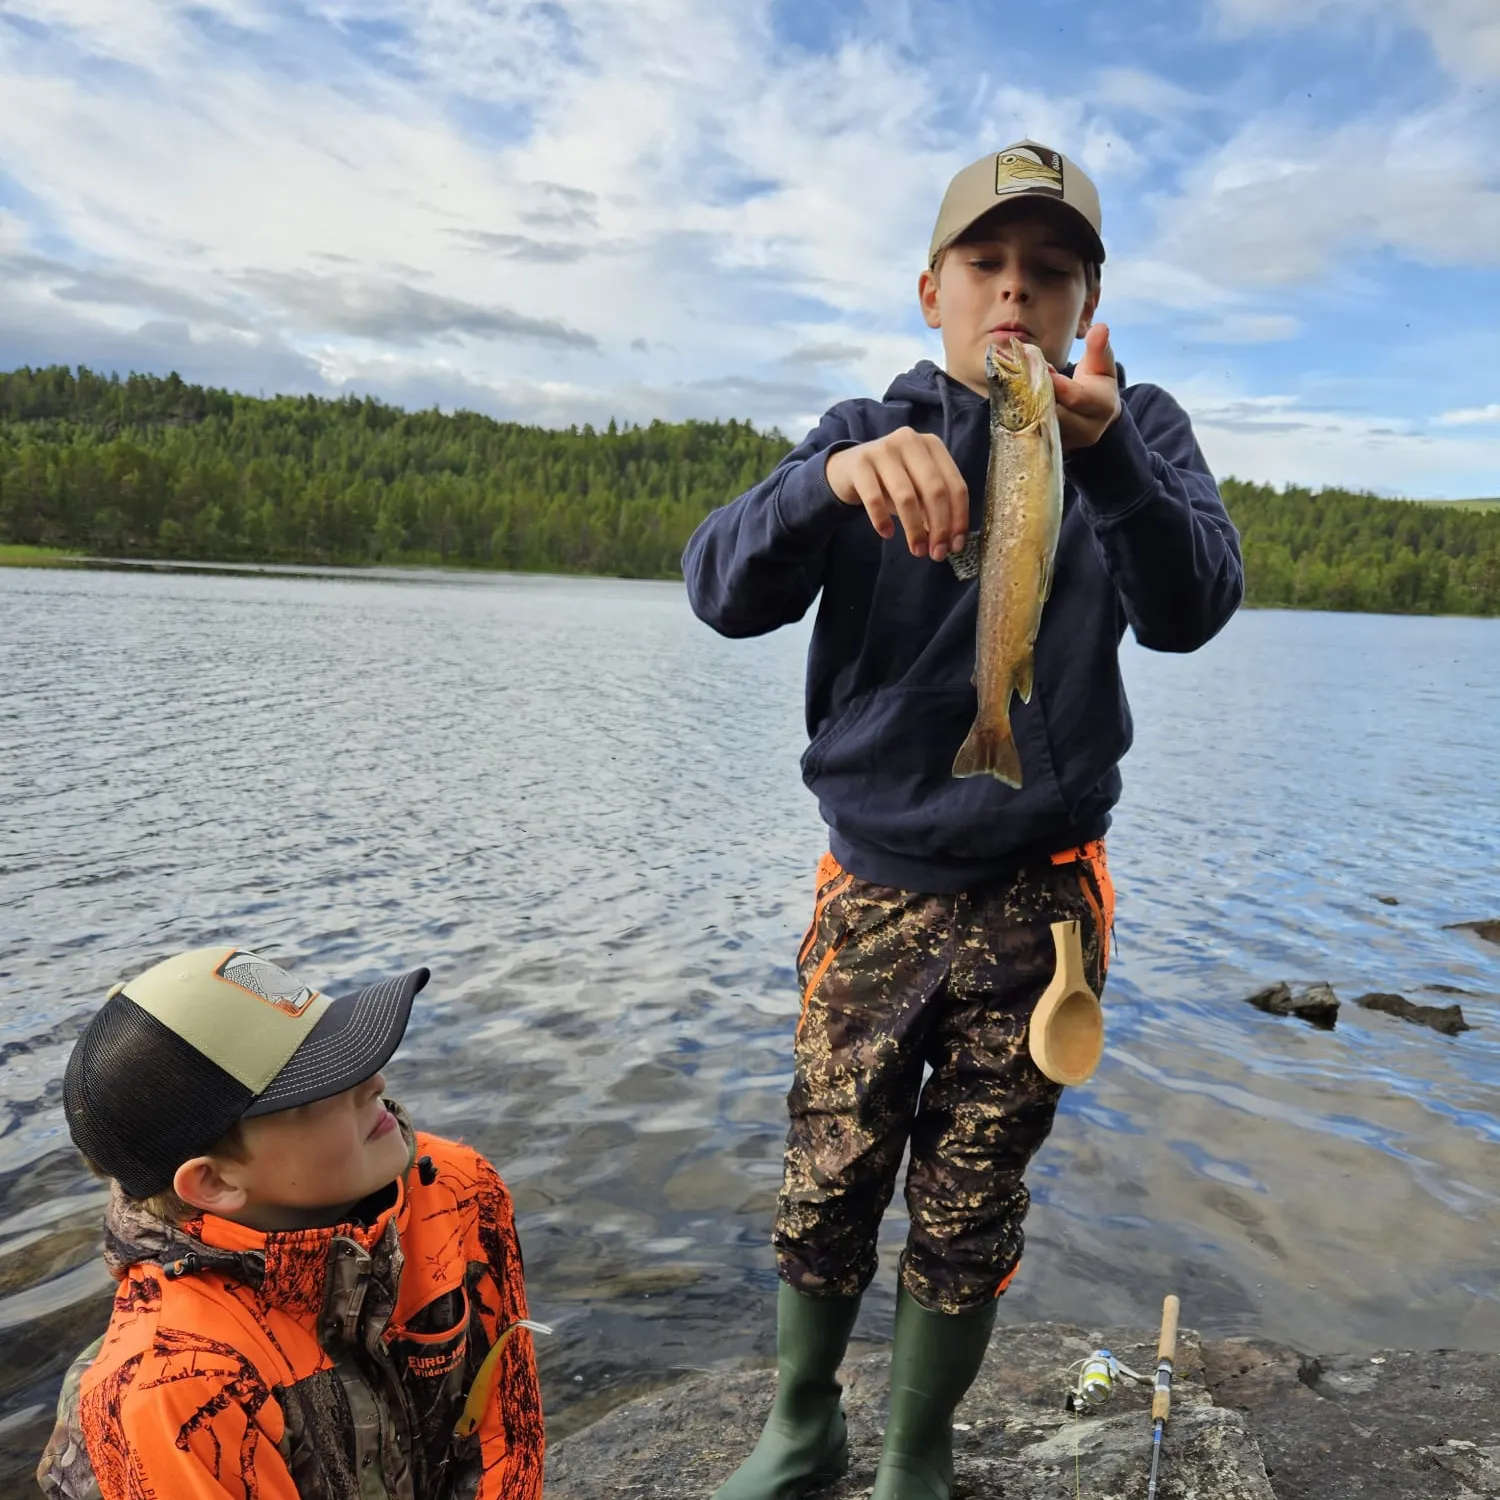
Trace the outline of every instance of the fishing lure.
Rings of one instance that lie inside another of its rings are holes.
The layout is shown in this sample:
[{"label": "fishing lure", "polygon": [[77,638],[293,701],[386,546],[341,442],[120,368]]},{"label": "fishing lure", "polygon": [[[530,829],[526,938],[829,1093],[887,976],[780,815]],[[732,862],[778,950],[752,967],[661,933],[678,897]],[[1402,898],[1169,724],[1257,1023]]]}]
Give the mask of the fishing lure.
[{"label": "fishing lure", "polygon": [[476,1374],[454,1432],[455,1438],[466,1439],[475,1433],[493,1396],[494,1386],[498,1377],[500,1357],[513,1334],[521,1327],[544,1334],[551,1334],[554,1330],[549,1326],[524,1317],[508,1325],[500,1334],[482,1362]]}]

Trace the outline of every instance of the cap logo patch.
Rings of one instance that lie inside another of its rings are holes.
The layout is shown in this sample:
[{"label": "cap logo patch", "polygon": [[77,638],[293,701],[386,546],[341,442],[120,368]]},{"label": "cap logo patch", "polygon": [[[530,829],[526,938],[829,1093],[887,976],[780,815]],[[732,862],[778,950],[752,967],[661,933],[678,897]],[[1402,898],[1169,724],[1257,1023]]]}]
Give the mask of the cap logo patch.
[{"label": "cap logo patch", "polygon": [[997,155],[995,192],[999,196],[1022,192],[1047,194],[1061,198],[1064,193],[1061,155],[1053,151],[1028,148],[1013,148]]},{"label": "cap logo patch", "polygon": [[217,976],[294,1017],[300,1017],[312,1002],[319,997],[319,992],[301,984],[275,964],[255,954],[242,950],[232,953],[215,971]]}]

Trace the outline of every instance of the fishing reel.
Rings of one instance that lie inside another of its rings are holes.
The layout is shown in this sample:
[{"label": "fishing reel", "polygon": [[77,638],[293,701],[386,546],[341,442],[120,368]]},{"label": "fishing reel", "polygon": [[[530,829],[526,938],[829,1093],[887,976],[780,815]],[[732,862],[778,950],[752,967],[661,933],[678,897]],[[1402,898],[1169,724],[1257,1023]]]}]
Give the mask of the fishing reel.
[{"label": "fishing reel", "polygon": [[1106,1404],[1112,1394],[1115,1382],[1122,1379],[1137,1384],[1150,1384],[1149,1380],[1118,1361],[1109,1349],[1096,1349],[1089,1357],[1068,1368],[1069,1372],[1078,1371],[1076,1382],[1066,1393],[1065,1408],[1070,1412],[1099,1410]]}]

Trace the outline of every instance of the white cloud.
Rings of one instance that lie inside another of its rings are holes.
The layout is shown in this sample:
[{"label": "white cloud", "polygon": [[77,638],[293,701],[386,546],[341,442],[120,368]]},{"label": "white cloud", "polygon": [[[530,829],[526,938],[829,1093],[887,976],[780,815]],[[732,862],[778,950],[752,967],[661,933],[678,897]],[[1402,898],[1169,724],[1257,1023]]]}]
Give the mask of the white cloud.
[{"label": "white cloud", "polygon": [[[1488,149],[1496,108],[1477,95],[1424,114],[1356,119],[1328,129],[1284,113],[1242,119],[1227,102],[1132,66],[1080,67],[1075,88],[1046,86],[1016,68],[979,76],[977,58],[934,51],[925,14],[903,0],[875,0],[827,54],[783,44],[772,33],[773,0],[710,7],[682,0],[70,0],[0,0],[4,15],[36,26],[0,28],[0,169],[25,207],[0,216],[0,352],[165,369],[244,388],[366,389],[411,404],[459,404],[539,422],[742,415],[799,434],[836,395],[883,393],[894,373],[941,348],[914,320],[915,280],[946,178],[987,146],[1028,134],[1055,142],[1099,177],[1120,242],[1105,271],[1106,316],[1180,346],[1223,346],[1233,367],[1302,333],[1286,289],[1327,281],[1367,248],[1437,264],[1500,262],[1500,181]],[[1207,437],[1241,473],[1355,482],[1383,441],[1419,483],[1419,456],[1440,477],[1495,458],[1473,418],[1433,421],[1431,432],[1286,407],[1236,407],[1217,392],[1203,409]],[[1223,15],[1241,27],[1294,19],[1343,0],[1299,0],[1296,18],[1274,0],[1222,0]],[[1435,0],[1431,26],[1463,20],[1457,0]],[[1154,241],[1130,243],[1155,213]],[[255,33],[242,47],[224,27]]]},{"label": "white cloud", "polygon": [[1321,133],[1289,114],[1251,120],[1224,144],[1187,170],[1176,193],[1158,201],[1159,235],[1152,257],[1230,287],[1292,287],[1319,280],[1338,264],[1386,249],[1427,265],[1500,266],[1500,175],[1488,146],[1487,118],[1465,104],[1386,121],[1364,120]]},{"label": "white cloud", "polygon": [[[25,0],[37,19],[66,25],[30,50],[18,31],[0,55],[0,164],[39,205],[30,227],[74,246],[75,286],[34,274],[24,293],[41,309],[66,294],[119,325],[132,286],[140,319],[165,313],[288,339],[327,368],[326,347],[343,349],[348,368],[372,366],[397,343],[448,341],[443,357],[431,354],[434,383],[450,385],[455,371],[480,390],[509,390],[513,382],[592,394],[610,375],[595,353],[646,349],[652,390],[681,393],[659,416],[699,411],[698,383],[731,373],[768,379],[795,342],[877,347],[870,334],[904,322],[942,184],[973,155],[972,116],[939,130],[951,79],[856,28],[831,56],[778,48],[770,36],[770,0],[725,8],[677,0],[568,0],[550,6],[500,0],[319,0],[278,37],[341,50],[289,75],[236,55],[165,0],[65,0],[65,10]],[[1043,131],[1103,174],[1130,169],[1130,148],[1092,106],[1009,85],[988,93],[977,116],[996,138]],[[401,67],[383,71],[337,40],[354,23],[387,27]],[[68,58],[68,37],[91,54],[152,66],[155,81],[115,72],[82,80]],[[274,11],[251,0],[216,0],[234,23],[274,30]]]},{"label": "white cloud", "polygon": [[1227,286],[1211,276],[1212,267],[1202,271],[1166,259],[1159,253],[1127,258],[1106,266],[1100,317],[1118,326],[1141,326],[1169,322],[1175,339],[1188,344],[1253,344],[1283,342],[1296,338],[1302,330],[1299,318],[1291,313],[1260,308],[1257,298],[1244,289]]},{"label": "white cloud", "polygon": [[1420,422],[1315,408],[1294,395],[1226,395],[1204,380],[1181,383],[1173,391],[1191,413],[1195,432],[1214,473],[1262,483],[1345,487],[1424,498],[1461,498],[1490,490],[1500,466],[1500,439],[1469,439],[1435,435]]},{"label": "white cloud", "polygon": [[1115,66],[1100,70],[1089,95],[1097,104],[1122,107],[1158,119],[1173,120],[1201,110],[1218,108],[1214,101],[1156,74],[1134,67]]},{"label": "white cloud", "polygon": [[1352,25],[1365,28],[1382,20],[1404,22],[1424,32],[1442,64],[1459,77],[1477,81],[1500,78],[1500,9],[1493,0],[1217,0],[1220,17],[1231,29],[1239,30],[1268,25],[1305,25],[1331,17],[1347,20]]},{"label": "white cloud", "polygon": [[[185,23],[188,16],[224,22],[248,31],[264,30],[272,23],[272,12],[256,0],[7,0],[0,19],[20,20],[61,32],[85,53],[163,76],[173,74],[193,49],[192,31]],[[5,30],[0,27],[0,60],[4,55]]]},{"label": "white cloud", "polygon": [[1158,311],[1201,313],[1227,310],[1244,300],[1241,294],[1225,286],[1209,273],[1174,263],[1149,249],[1105,264],[1101,296],[1113,317],[1122,305],[1133,315],[1134,309],[1144,309],[1147,316],[1155,316]]},{"label": "white cloud", "polygon": [[1447,426],[1459,426],[1493,424],[1500,424],[1500,403],[1491,403],[1483,407],[1453,410],[1443,413],[1436,420],[1441,424]]},{"label": "white cloud", "polygon": [[1297,337],[1301,329],[1300,321],[1291,314],[1238,312],[1228,314],[1217,320],[1186,331],[1186,337],[1193,342],[1235,343],[1248,344],[1286,341]]}]

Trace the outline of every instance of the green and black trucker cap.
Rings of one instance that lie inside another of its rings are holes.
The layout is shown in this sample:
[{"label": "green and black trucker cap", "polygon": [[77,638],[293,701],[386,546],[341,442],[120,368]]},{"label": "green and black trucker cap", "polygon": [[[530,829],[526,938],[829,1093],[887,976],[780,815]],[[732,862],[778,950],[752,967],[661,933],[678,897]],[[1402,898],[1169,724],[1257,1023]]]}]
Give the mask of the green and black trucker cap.
[{"label": "green and black trucker cap", "polygon": [[64,1106],[71,1137],[81,1152],[136,1199],[167,1190],[179,1165],[209,1150],[238,1120],[284,1110],[332,1096],[365,1081],[388,1061],[403,1037],[414,998],[430,977],[425,967],[336,999],[304,985],[274,962],[241,948],[220,946],[179,953],[112,989],[74,1047],[64,1075]]}]

